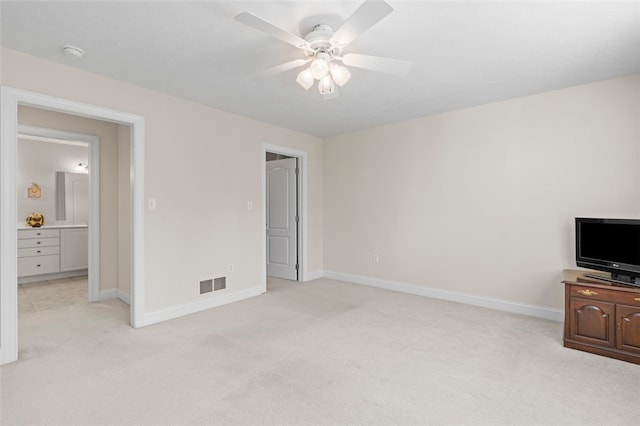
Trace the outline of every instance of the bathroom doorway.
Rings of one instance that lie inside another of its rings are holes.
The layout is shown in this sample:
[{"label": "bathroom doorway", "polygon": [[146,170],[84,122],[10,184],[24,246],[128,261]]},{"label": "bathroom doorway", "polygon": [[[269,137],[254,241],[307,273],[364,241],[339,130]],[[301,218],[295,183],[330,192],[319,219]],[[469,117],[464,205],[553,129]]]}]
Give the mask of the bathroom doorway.
[{"label": "bathroom doorway", "polygon": [[[18,224],[18,297],[23,311],[46,309],[74,301],[82,294],[89,301],[98,300],[99,278],[99,205],[99,136],[58,130],[51,128],[20,124],[18,128],[16,185]],[[57,127],[68,128],[60,116],[51,116],[51,112],[22,107],[19,112],[19,122],[50,124],[57,120]],[[56,282],[59,286],[64,279],[70,282],[61,295],[49,288],[47,283]],[[37,228],[31,227],[27,221],[34,214],[40,215],[44,222]],[[43,118],[54,119],[48,123]],[[45,293],[50,294],[48,298],[43,297]]]}]

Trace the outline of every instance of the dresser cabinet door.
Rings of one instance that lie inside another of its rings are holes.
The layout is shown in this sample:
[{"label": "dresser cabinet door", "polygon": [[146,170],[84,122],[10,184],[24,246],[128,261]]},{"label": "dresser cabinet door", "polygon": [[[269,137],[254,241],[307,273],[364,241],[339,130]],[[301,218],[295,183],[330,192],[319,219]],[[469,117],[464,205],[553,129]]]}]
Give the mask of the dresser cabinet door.
[{"label": "dresser cabinet door", "polygon": [[610,347],[615,347],[615,304],[600,301],[578,298],[570,298],[569,306],[572,317],[569,338],[576,341]]},{"label": "dresser cabinet door", "polygon": [[61,230],[60,243],[60,271],[68,271],[79,270],[88,268],[88,228],[70,228]]},{"label": "dresser cabinet door", "polygon": [[617,348],[622,350],[640,355],[640,307],[636,307],[623,305],[617,305],[616,310],[618,331]]}]

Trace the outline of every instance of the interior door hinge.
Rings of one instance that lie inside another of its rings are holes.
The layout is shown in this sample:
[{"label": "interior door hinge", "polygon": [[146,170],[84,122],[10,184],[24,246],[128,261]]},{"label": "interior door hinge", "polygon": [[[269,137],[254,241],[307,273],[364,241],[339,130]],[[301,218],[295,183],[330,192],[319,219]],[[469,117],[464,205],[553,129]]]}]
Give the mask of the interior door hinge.
[{"label": "interior door hinge", "polygon": [[299,217],[297,214],[295,217],[295,221],[298,222],[299,222]]},{"label": "interior door hinge", "polygon": [[296,264],[295,267],[296,270],[299,270],[299,264]]},{"label": "interior door hinge", "polygon": [[299,174],[299,169],[297,166],[295,169],[295,173],[298,174]]}]

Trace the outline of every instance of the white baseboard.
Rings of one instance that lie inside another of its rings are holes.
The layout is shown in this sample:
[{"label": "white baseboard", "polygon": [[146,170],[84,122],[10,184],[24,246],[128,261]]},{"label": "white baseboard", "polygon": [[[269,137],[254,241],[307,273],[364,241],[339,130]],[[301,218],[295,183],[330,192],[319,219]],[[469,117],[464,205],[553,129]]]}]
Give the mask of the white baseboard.
[{"label": "white baseboard", "polygon": [[130,305],[130,295],[119,289],[110,289],[106,290],[100,290],[98,301],[103,301],[113,299],[119,299],[125,303]]},{"label": "white baseboard", "polygon": [[331,271],[324,271],[325,278],[374,287],[394,291],[449,301],[461,303],[540,318],[560,322],[564,321],[564,311],[546,307],[519,303],[510,301],[466,294],[433,288],[417,286],[412,284],[383,280],[375,278],[342,273]]},{"label": "white baseboard", "polygon": [[117,298],[129,305],[130,305],[130,295],[126,293],[120,289],[118,289],[117,292]]},{"label": "white baseboard", "polygon": [[321,270],[322,271],[306,272],[304,276],[304,282],[306,282],[318,279],[323,278],[324,274],[325,273]]},{"label": "white baseboard", "polygon": [[118,298],[118,289],[110,289],[106,290],[101,290],[99,294],[98,299],[99,301],[103,301]]},{"label": "white baseboard", "polygon": [[18,278],[18,284],[23,284],[49,280],[77,277],[78,276],[84,276],[88,275],[88,269],[80,270],[61,272],[57,273],[45,274]]},{"label": "white baseboard", "polygon": [[168,308],[153,312],[147,313],[143,316],[142,326],[145,326],[173,319],[212,308],[247,299],[264,293],[264,285],[260,285],[246,289],[234,292],[218,294],[214,293],[207,295],[205,299],[186,304]]}]

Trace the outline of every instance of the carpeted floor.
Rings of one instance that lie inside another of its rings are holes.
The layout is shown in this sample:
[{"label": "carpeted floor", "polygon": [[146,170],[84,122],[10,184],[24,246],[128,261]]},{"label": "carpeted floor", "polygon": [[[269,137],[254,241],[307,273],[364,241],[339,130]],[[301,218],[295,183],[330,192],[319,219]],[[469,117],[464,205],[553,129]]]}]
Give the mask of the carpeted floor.
[{"label": "carpeted floor", "polygon": [[563,324],[458,304],[322,279],[304,284],[270,279],[268,293],[252,299],[137,330],[128,327],[128,306],[117,300],[91,304],[85,303],[20,314],[20,361],[1,367],[1,425],[49,424],[62,425],[155,425],[159,424],[316,425],[368,424],[375,425],[637,425],[640,418],[640,366],[561,347]]}]

